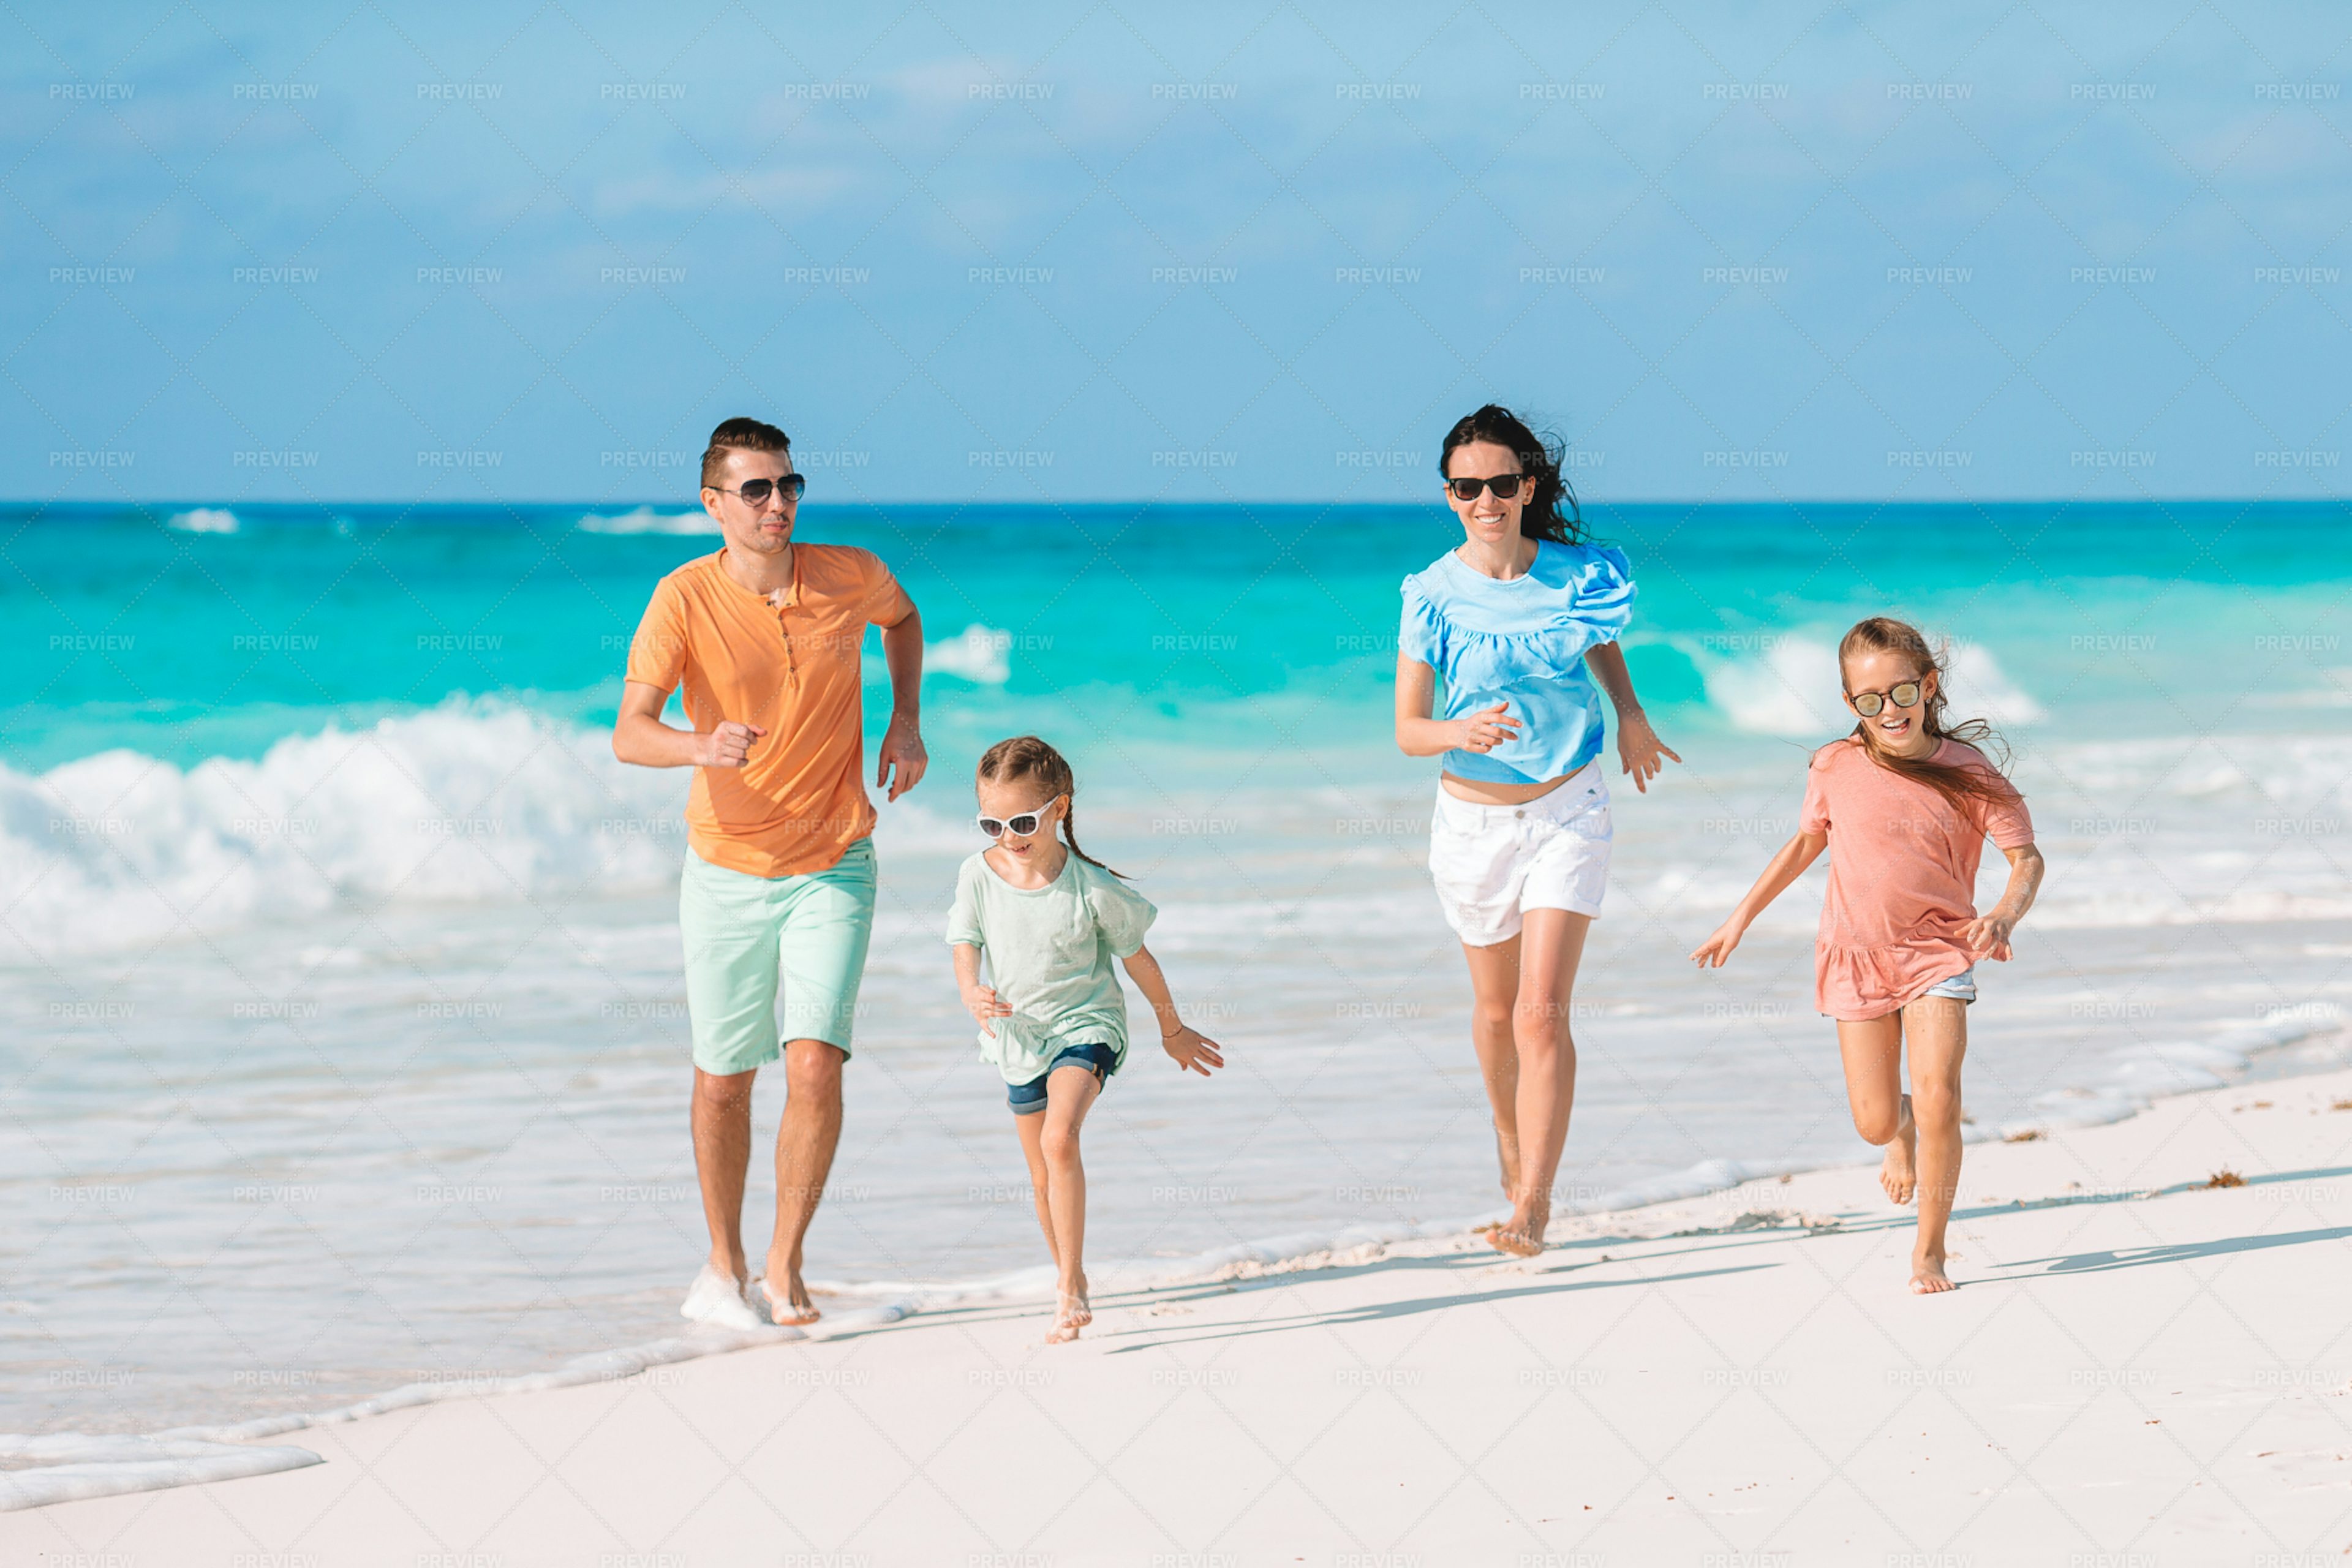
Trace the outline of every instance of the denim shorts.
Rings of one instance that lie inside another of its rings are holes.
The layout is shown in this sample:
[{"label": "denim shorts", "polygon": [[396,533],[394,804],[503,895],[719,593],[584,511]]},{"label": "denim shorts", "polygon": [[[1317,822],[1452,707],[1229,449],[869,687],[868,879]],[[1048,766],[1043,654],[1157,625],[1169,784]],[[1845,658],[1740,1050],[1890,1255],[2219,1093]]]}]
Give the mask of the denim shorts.
[{"label": "denim shorts", "polygon": [[1047,1082],[1055,1070],[1066,1066],[1085,1067],[1095,1072],[1098,1081],[1105,1083],[1118,1066],[1117,1054],[1108,1044],[1091,1043],[1066,1047],[1052,1058],[1045,1072],[1027,1082],[1007,1085],[1007,1101],[1015,1116],[1043,1113],[1047,1108]]},{"label": "denim shorts", "polygon": [[1925,996],[1945,997],[1958,1000],[1965,1004],[1971,1004],[1979,998],[1971,967],[1937,983],[1923,993]]}]

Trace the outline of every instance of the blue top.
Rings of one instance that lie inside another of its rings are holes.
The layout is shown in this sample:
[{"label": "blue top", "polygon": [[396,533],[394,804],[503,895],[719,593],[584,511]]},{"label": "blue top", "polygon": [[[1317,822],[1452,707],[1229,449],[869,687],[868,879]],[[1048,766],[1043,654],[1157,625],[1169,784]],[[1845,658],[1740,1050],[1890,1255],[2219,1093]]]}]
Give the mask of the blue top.
[{"label": "blue top", "polygon": [[1626,554],[1615,548],[1541,541],[1528,574],[1509,581],[1488,578],[1449,552],[1426,569],[1403,579],[1400,651],[1434,668],[1442,683],[1440,719],[1454,721],[1507,699],[1507,715],[1522,721],[1516,737],[1482,754],[1455,748],[1444,754],[1443,771],[1467,779],[1499,783],[1539,783],[1571,773],[1599,755],[1604,733],[1598,694],[1581,660],[1591,647],[1618,639],[1629,623],[1635,589]]}]

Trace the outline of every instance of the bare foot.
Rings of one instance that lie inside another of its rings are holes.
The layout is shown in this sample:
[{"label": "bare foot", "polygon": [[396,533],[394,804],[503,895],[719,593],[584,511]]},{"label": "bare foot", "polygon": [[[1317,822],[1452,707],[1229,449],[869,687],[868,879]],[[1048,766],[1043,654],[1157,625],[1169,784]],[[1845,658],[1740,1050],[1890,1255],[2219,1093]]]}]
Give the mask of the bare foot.
[{"label": "bare foot", "polygon": [[781,1291],[772,1275],[766,1277],[762,1284],[772,1322],[780,1326],[804,1326],[820,1321],[822,1313],[814,1304],[798,1270],[788,1271]]},{"label": "bare foot", "polygon": [[1496,1138],[1501,1185],[1506,1201],[1517,1207],[1517,1173],[1520,1166],[1516,1135],[1507,1135],[1497,1128]]},{"label": "bare foot", "polygon": [[1092,1322],[1092,1315],[1087,1284],[1082,1274],[1076,1292],[1057,1290],[1057,1321],[1046,1338],[1045,1343],[1054,1344],[1068,1342],[1077,1339],[1082,1329]]},{"label": "bare foot", "polygon": [[1944,1256],[1939,1254],[1925,1256],[1915,1255],[1909,1289],[1916,1294],[1931,1294],[1955,1290],[1958,1285],[1946,1274]]},{"label": "bare foot", "polygon": [[743,1276],[724,1274],[715,1266],[706,1264],[691,1285],[679,1311],[687,1319],[739,1331],[757,1329],[761,1323],[760,1316],[746,1298]]},{"label": "bare foot", "polygon": [[1490,1245],[1499,1251],[1514,1257],[1533,1258],[1543,1253],[1549,1221],[1549,1204],[1538,1202],[1515,1212],[1510,1220],[1489,1232],[1487,1237]]},{"label": "bare foot", "polygon": [[1910,1096],[1905,1094],[1901,1100],[1900,1121],[1895,1136],[1888,1142],[1880,1175],[1881,1184],[1892,1202],[1898,1205],[1908,1205],[1913,1199],[1916,1188],[1916,1127],[1912,1114]]}]

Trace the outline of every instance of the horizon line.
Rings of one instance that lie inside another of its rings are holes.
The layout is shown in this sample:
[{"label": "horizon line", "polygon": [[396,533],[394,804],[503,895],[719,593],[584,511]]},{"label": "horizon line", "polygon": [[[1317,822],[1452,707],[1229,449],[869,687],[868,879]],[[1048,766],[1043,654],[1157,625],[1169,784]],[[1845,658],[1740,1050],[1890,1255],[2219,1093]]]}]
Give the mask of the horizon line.
[{"label": "horizon line", "polygon": [[[1771,507],[1880,507],[1898,505],[1958,509],[2021,506],[2352,505],[2352,494],[2314,496],[2176,495],[2065,497],[2023,496],[1925,500],[1901,497],[1665,497],[1602,500],[1579,500],[1582,510],[1650,507],[1767,506]],[[0,498],[0,509],[100,508],[136,509],[268,507],[273,508],[428,508],[569,507],[691,511],[698,503],[685,499],[609,498],[601,500],[560,497],[461,499],[386,498],[300,499],[181,497],[110,500],[89,498]],[[1231,498],[1046,498],[1022,500],[895,498],[847,500],[827,498],[821,506],[870,509],[892,507],[1018,508],[1092,507],[1332,508],[1443,506],[1443,501],[1409,500]]]}]

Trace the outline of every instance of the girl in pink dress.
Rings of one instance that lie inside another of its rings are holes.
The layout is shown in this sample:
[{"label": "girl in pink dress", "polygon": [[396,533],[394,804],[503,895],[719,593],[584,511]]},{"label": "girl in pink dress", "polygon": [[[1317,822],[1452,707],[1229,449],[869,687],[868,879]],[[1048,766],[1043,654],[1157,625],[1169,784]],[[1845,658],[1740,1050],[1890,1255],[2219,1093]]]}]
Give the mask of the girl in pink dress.
[{"label": "girl in pink dress", "polygon": [[[1854,1127],[1870,1144],[1886,1146],[1881,1183],[1897,1205],[1917,1198],[1918,1216],[1910,1284],[1916,1293],[1948,1291],[1945,1235],[1961,1162],[1960,1073],[1977,959],[2009,960],[2011,933],[2032,904],[2044,868],[2022,797],[1975,745],[1991,734],[1982,721],[1945,724],[1942,666],[1918,630],[1901,621],[1874,616],[1851,628],[1838,648],[1845,702],[1860,720],[1853,733],[1814,752],[1798,833],[1775,857],[1729,918],[1691,954],[1701,968],[1725,964],[1752,920],[1832,844],[1834,847],[1816,947],[1817,1008],[1835,1020]],[[1972,900],[1983,842],[1990,836],[2011,866],[2006,891],[1990,913],[1977,915]],[[1899,1062],[1907,1037],[1912,1093],[1902,1094]]]}]

